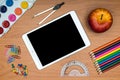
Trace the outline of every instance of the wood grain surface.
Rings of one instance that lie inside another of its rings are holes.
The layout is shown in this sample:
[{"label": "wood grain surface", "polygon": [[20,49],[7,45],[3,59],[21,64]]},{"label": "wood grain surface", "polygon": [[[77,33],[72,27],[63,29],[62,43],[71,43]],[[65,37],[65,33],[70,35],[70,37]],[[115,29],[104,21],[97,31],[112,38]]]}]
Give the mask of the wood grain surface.
[{"label": "wood grain surface", "polygon": [[[90,57],[89,52],[94,49],[116,38],[120,36],[120,1],[118,0],[37,0],[32,8],[27,11],[12,27],[8,33],[6,34],[1,38],[0,39],[0,80],[119,80],[120,78],[120,66],[118,66],[100,75],[98,75],[93,63]],[[73,10],[76,11],[77,14],[89,39],[91,43],[91,45],[83,50],[80,51],[75,54],[64,59],[42,70],[38,70],[35,65],[32,58],[29,53],[22,39],[22,35],[27,32],[37,27],[38,27],[39,20],[40,21],[46,16],[50,13],[49,12],[42,15],[33,19],[33,15],[37,13],[45,10],[61,2],[65,2],[65,5],[63,6],[58,10],[43,23],[44,24],[66,13]],[[103,33],[96,33],[92,31],[89,27],[87,20],[88,15],[94,8],[105,8],[109,10],[113,16],[113,23],[111,28],[107,31]],[[21,49],[21,56],[20,54],[21,59],[18,59],[13,62],[16,65],[20,63],[27,65],[28,69],[28,76],[26,77],[14,74],[11,70],[11,64],[9,64],[7,63],[7,59],[5,55],[5,45],[9,45],[10,44],[19,45]],[[77,60],[85,64],[89,71],[89,76],[83,77],[71,77],[67,76],[65,77],[61,77],[60,74],[62,68],[64,64],[73,60]]]}]

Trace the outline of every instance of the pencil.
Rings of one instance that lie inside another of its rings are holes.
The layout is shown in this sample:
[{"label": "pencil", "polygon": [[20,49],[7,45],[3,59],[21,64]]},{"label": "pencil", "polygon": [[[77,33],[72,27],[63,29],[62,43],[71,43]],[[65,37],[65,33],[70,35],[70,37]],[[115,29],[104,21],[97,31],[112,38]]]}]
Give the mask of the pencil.
[{"label": "pencil", "polygon": [[111,62],[115,60],[120,58],[120,54],[119,56],[116,56],[109,60],[101,64],[100,63],[100,67],[104,66],[110,62]]},{"label": "pencil", "polygon": [[113,58],[114,57],[119,56],[120,55],[120,51],[118,51],[113,54],[105,57],[99,60],[96,61],[100,64],[101,64]]},{"label": "pencil", "polygon": [[104,49],[101,49],[94,53],[95,57],[96,57],[112,49],[118,46],[120,46],[120,41],[116,42],[115,43],[105,47]]},{"label": "pencil", "polygon": [[120,37],[119,37],[115,39],[97,48],[92,50],[90,53],[90,55],[94,62],[97,72],[100,74],[107,71],[120,64]]},{"label": "pencil", "polygon": [[107,69],[102,71],[102,73],[103,73],[116,67],[119,65],[120,65],[120,60],[119,63],[118,63],[115,65],[114,65]]},{"label": "pencil", "polygon": [[98,74],[102,74],[101,68],[100,67],[97,61],[94,62],[94,63],[96,70],[98,73]]},{"label": "pencil", "polygon": [[113,49],[107,52],[102,55],[101,55],[98,57],[96,57],[96,60],[99,60],[105,57],[115,53],[116,52],[120,50],[120,47],[116,48],[114,49],[116,50]]},{"label": "pencil", "polygon": [[115,39],[99,47],[91,51],[90,53],[94,53],[99,50],[104,48],[120,40],[120,37],[119,37]]},{"label": "pencil", "polygon": [[117,59],[109,63],[102,67],[100,67],[102,71],[103,71],[112,67],[120,63],[120,58]]}]

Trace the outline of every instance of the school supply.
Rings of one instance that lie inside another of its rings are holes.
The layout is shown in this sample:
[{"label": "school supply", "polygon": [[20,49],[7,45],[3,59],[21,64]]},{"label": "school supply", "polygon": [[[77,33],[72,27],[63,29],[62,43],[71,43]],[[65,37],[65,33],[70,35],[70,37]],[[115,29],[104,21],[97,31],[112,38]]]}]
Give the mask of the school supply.
[{"label": "school supply", "polygon": [[18,56],[21,54],[20,46],[12,45],[6,45],[4,46],[8,49],[5,51],[5,54],[8,60],[7,59],[7,63],[11,63],[12,62],[16,60],[14,59],[20,59],[22,57]]},{"label": "school supply", "polygon": [[119,65],[120,63],[120,37],[103,45],[95,49],[90,52],[91,57],[93,60],[98,73],[99,74],[103,73]]},{"label": "school supply", "polygon": [[15,65],[13,64],[11,64],[12,70],[12,72],[16,74],[16,75],[20,75],[25,77],[28,76],[28,70],[26,65],[20,64],[18,64],[15,68]]},{"label": "school supply", "polygon": [[43,20],[39,22],[39,25],[42,23],[49,17],[57,10],[60,8],[61,8],[62,5],[64,5],[64,2],[63,2],[59,4],[56,4],[55,6],[48,9],[42,12],[38,13],[33,16],[33,18],[38,16],[51,10],[54,10],[46,16]]},{"label": "school supply", "polygon": [[[61,70],[61,74],[59,75],[64,76],[88,76],[89,74],[87,67],[82,63],[78,61],[74,60],[75,61],[71,61],[67,63],[63,66]],[[83,69],[83,73],[79,71],[79,68],[82,68]],[[75,66],[75,68],[70,68],[74,66]]]},{"label": "school supply", "polygon": [[31,8],[36,0],[1,0],[0,3],[0,37],[1,37],[6,33],[7,33],[12,26],[25,12],[30,8]]}]

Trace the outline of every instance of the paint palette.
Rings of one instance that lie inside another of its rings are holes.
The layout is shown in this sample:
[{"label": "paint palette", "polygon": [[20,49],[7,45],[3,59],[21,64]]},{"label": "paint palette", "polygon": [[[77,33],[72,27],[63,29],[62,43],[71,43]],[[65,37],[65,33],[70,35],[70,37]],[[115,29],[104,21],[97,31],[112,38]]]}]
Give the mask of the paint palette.
[{"label": "paint palette", "polygon": [[1,37],[6,33],[7,33],[14,23],[24,14],[27,10],[31,8],[36,0],[1,0],[0,3],[0,37]]}]

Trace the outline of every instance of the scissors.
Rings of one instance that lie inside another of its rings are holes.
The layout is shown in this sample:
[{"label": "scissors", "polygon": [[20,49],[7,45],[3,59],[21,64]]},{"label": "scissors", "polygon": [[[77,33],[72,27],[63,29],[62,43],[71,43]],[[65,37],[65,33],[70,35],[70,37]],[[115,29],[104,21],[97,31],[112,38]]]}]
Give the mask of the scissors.
[{"label": "scissors", "polygon": [[46,16],[43,20],[39,22],[39,25],[42,23],[49,17],[54,13],[56,12],[57,9],[58,11],[59,7],[60,9],[63,4],[64,6],[64,2],[63,2],[59,4],[57,4],[54,6],[46,10],[35,15],[32,17],[36,17],[51,10],[54,10]]}]

